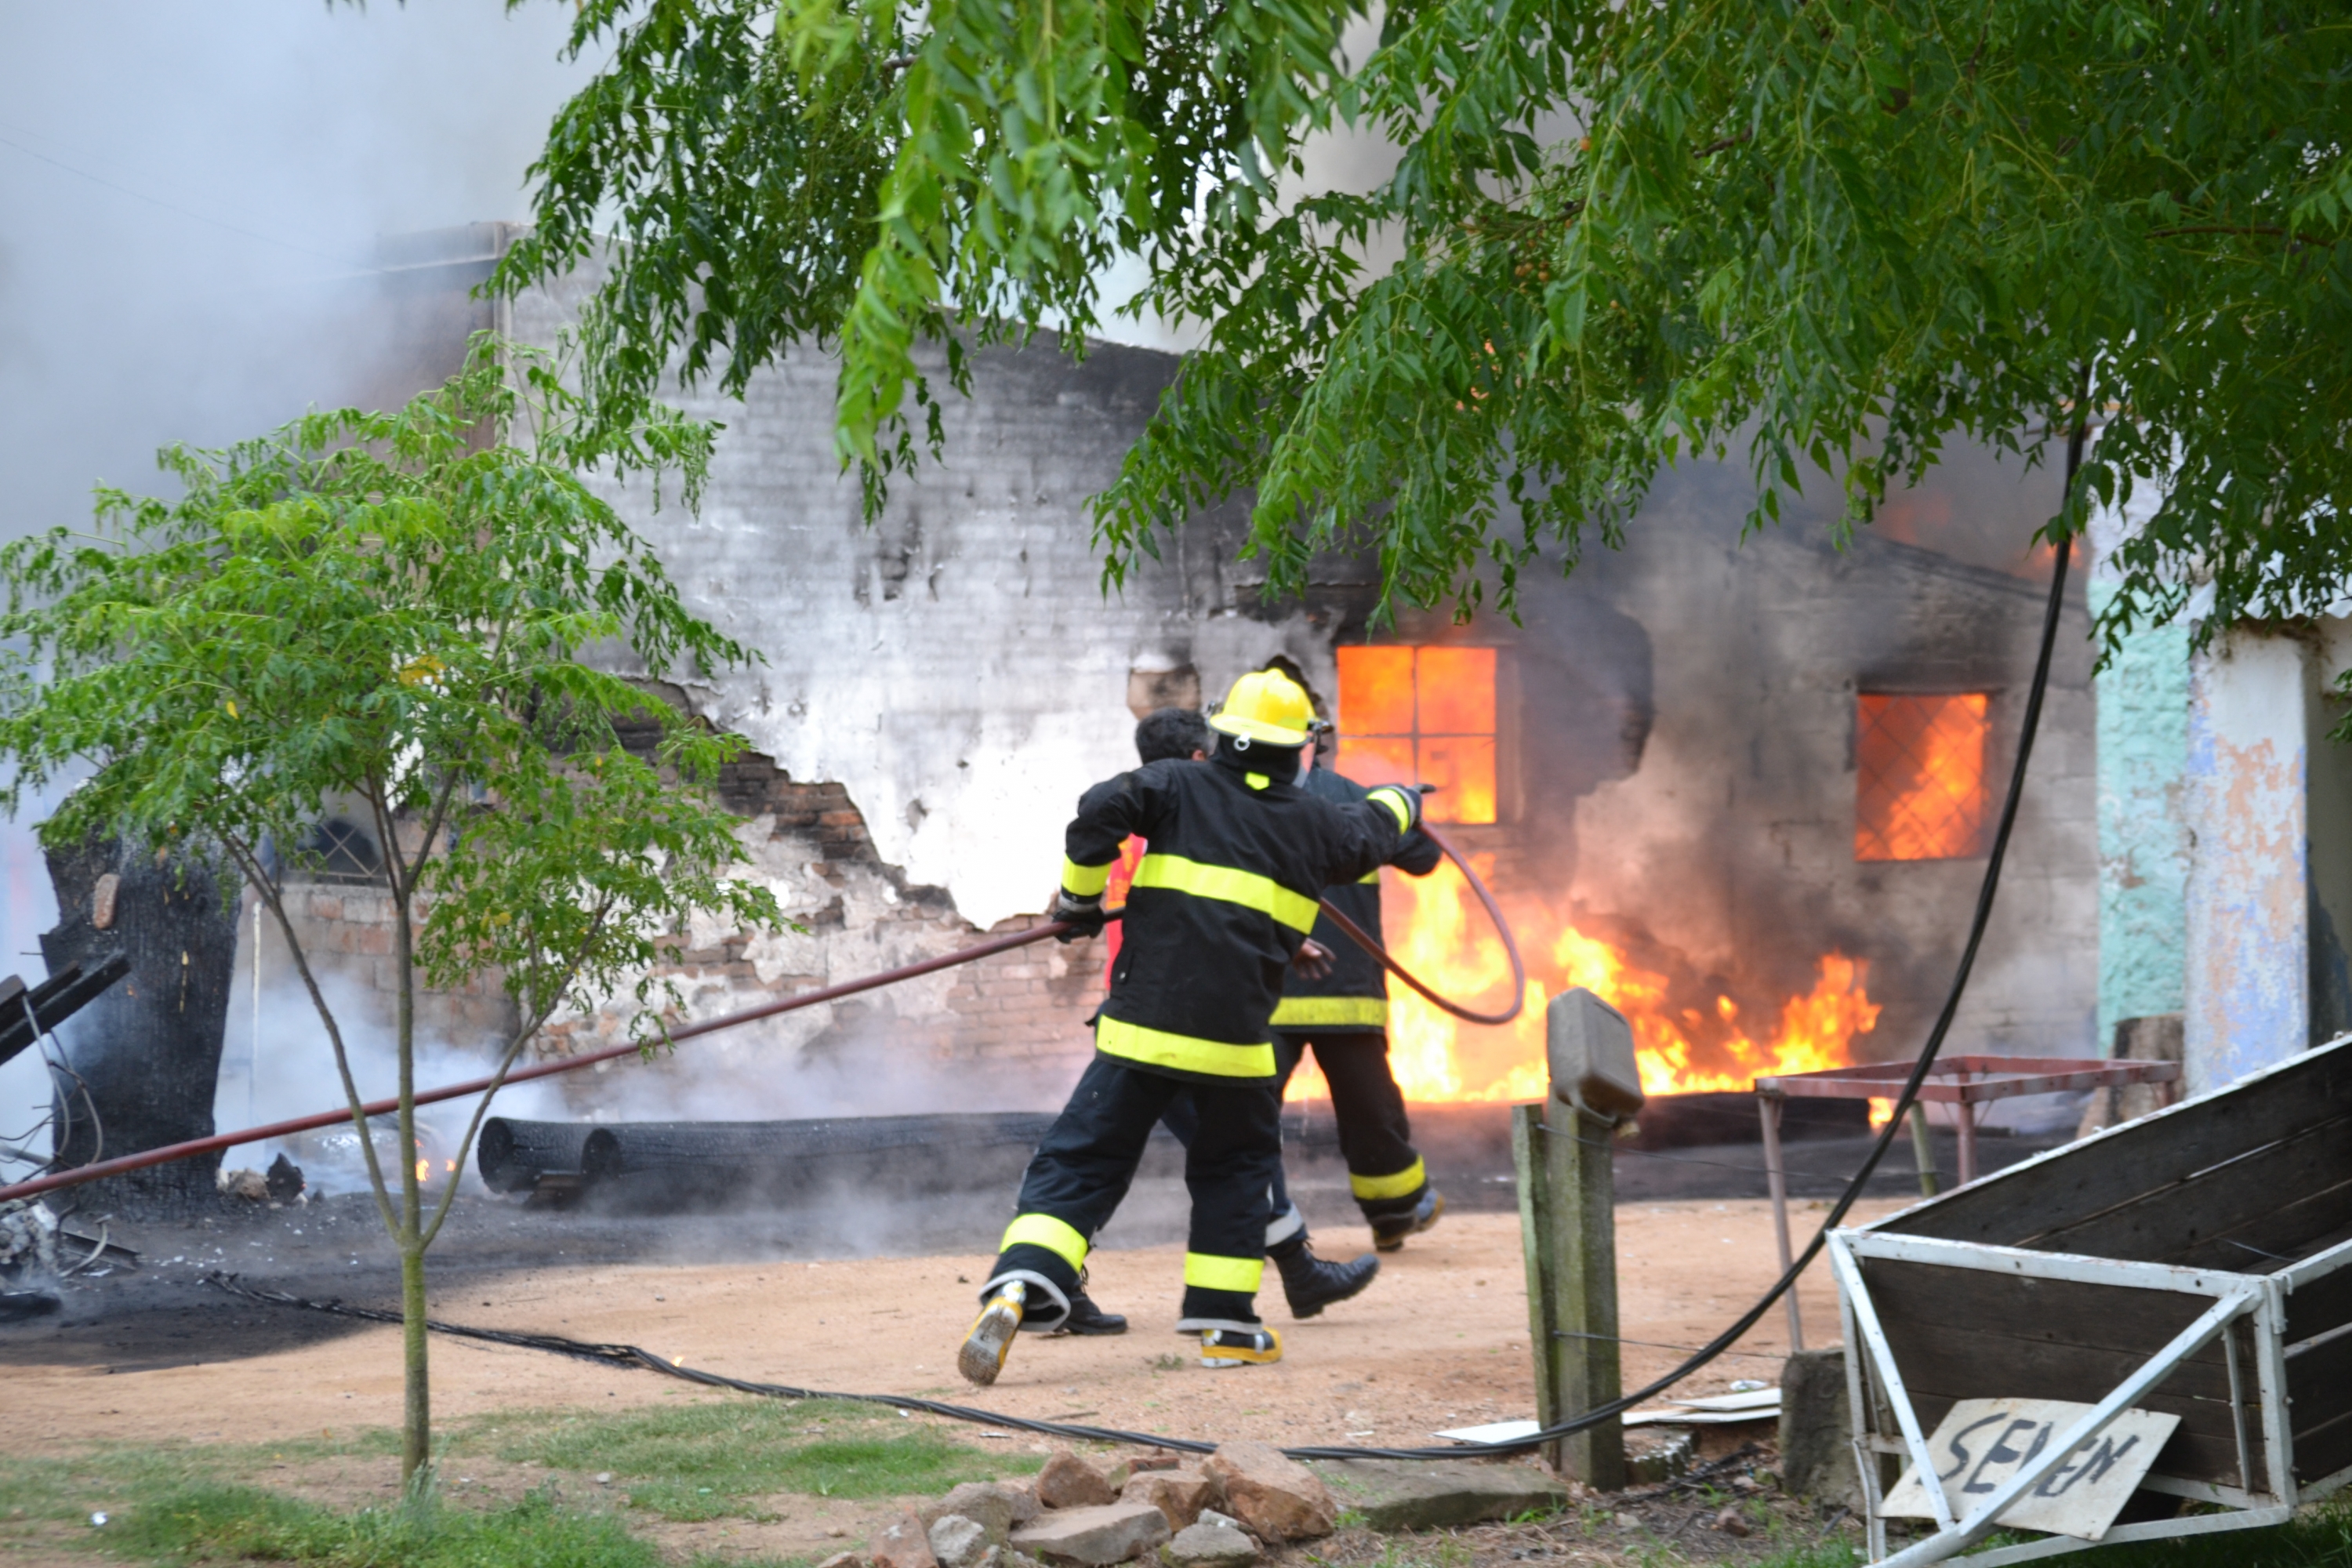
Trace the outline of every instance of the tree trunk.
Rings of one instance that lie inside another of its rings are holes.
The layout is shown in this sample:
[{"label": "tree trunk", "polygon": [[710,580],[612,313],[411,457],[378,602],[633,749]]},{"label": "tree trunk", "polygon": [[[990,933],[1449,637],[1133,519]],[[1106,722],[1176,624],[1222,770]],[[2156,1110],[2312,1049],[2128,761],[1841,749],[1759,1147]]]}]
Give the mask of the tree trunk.
[{"label": "tree trunk", "polygon": [[430,1460],[430,1405],[428,1361],[427,1302],[424,1247],[420,1238],[402,1237],[401,1251],[403,1306],[404,1410],[403,1430],[402,1476],[412,1502],[420,1500],[415,1494],[419,1476]]},{"label": "tree trunk", "polygon": [[[134,851],[109,840],[47,857],[60,911],[59,926],[41,937],[42,956],[52,973],[77,960],[90,967],[119,949],[131,960],[131,973],[62,1026],[60,1036],[70,1073],[53,1072],[59,1120],[51,1169],[62,1169],[211,1134],[238,924],[236,903],[226,899],[218,866]],[[215,1202],[216,1153],[110,1178],[79,1189],[79,1206],[88,1211],[152,1215],[183,1214]],[[114,875],[110,909],[103,908],[100,883]]]}]

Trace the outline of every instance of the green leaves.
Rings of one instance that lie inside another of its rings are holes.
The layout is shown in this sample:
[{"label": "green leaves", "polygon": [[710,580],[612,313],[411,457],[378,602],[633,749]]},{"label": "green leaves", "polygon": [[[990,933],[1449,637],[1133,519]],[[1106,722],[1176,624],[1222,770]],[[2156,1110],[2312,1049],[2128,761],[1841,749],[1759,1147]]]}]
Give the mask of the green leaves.
[{"label": "green leaves", "polygon": [[[623,5],[583,10],[582,38],[613,38],[615,62],[567,111],[540,168],[541,231],[577,236],[601,203],[619,205],[626,244],[588,316],[589,384],[600,408],[636,408],[675,347],[690,379],[724,338],[727,385],[802,341],[841,352],[840,441],[878,505],[884,479],[918,457],[904,397],[929,400],[920,350],[943,345],[959,385],[965,342],[1094,326],[1110,262],[1139,258],[1148,283],[1129,309],[1199,327],[1204,337],[1095,515],[1110,584],[1205,501],[1254,490],[1254,546],[1285,593],[1320,549],[1376,547],[1390,591],[1426,603],[1500,594],[1536,551],[1622,530],[1660,468],[1686,455],[1744,455],[1759,489],[1750,525],[1769,523],[1827,469],[1851,528],[1958,437],[2040,457],[2087,409],[2110,419],[2089,471],[2098,494],[2158,484],[2163,506],[2126,553],[2109,634],[2210,583],[2222,616],[2321,602],[2345,573],[2339,501],[2351,481],[2352,32],[2316,0],[2003,0],[2000,5],[1709,0],[1412,0],[1385,8],[1372,53],[1343,62],[1339,35],[1357,8],[1096,0],[934,0],[919,12],[809,0]],[[1394,174],[1370,193],[1303,195],[1308,138],[1340,126],[1396,148]],[[702,162],[721,148],[754,188],[833,148],[821,190],[778,226]],[[500,285],[553,276],[585,248],[519,250]],[[772,101],[788,111],[748,120],[702,106]],[[653,40],[720,38],[715,51]],[[1398,258],[1367,277],[1378,244]]]}]

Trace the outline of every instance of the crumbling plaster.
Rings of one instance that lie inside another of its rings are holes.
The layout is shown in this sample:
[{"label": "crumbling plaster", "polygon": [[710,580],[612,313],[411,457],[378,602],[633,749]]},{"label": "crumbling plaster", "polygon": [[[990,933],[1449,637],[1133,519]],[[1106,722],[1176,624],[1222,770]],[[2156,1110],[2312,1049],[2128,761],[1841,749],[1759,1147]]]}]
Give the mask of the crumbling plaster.
[{"label": "crumbling plaster", "polygon": [[[761,665],[688,688],[708,718],[741,732],[796,779],[839,781],[863,813],[878,855],[913,883],[945,888],[963,917],[982,929],[1045,907],[1059,868],[1062,827],[1084,786],[1133,765],[1130,675],[1192,667],[1209,696],[1270,656],[1286,653],[1330,687],[1330,637],[1300,610],[1272,617],[1257,611],[1254,583],[1234,568],[1238,540],[1232,514],[1215,515],[1165,543],[1165,559],[1142,562],[1123,592],[1105,594],[1087,509],[1139,432],[1174,363],[1168,355],[1097,344],[1081,366],[1042,342],[977,354],[972,397],[944,395],[945,458],[894,479],[887,510],[872,527],[862,519],[856,479],[841,471],[831,437],[835,363],[812,352],[754,376],[740,405],[709,390],[677,395],[689,413],[726,424],[701,515],[651,514],[640,490],[614,488],[627,512],[654,540],[690,607],[761,655]],[[572,319],[590,275],[515,302],[513,329],[523,340],[547,342]]]},{"label": "crumbling plaster", "polygon": [[2352,752],[2327,737],[2343,712],[2332,691],[2334,677],[2352,663],[2352,621],[2324,617],[2222,627],[2190,660],[2186,778],[2192,850],[2186,901],[2186,1064],[2190,1092],[2217,1089],[2352,1027],[2352,998],[2340,932],[2352,929]]}]

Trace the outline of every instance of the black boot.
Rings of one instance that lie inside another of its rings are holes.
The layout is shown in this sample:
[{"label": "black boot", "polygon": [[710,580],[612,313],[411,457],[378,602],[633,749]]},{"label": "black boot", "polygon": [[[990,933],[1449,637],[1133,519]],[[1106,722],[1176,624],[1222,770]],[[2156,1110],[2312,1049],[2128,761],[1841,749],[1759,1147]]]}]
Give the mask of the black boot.
[{"label": "black boot", "polygon": [[1294,1318],[1302,1320],[1317,1316],[1328,1305],[1352,1298],[1367,1288],[1381,1268],[1378,1259],[1368,1253],[1345,1265],[1317,1258],[1306,1236],[1300,1236],[1268,1251],[1279,1272],[1287,1305]]},{"label": "black boot", "polygon": [[1444,1211],[1445,1200],[1432,1189],[1424,1187],[1409,1211],[1370,1217],[1376,1250],[1382,1252],[1393,1252],[1402,1248],[1407,1237],[1426,1231],[1435,1225]]},{"label": "black boot", "polygon": [[1083,1336],[1101,1336],[1121,1334],[1128,1331],[1128,1319],[1123,1315],[1106,1313],[1080,1289],[1075,1289],[1069,1293],[1070,1311],[1056,1331]]}]

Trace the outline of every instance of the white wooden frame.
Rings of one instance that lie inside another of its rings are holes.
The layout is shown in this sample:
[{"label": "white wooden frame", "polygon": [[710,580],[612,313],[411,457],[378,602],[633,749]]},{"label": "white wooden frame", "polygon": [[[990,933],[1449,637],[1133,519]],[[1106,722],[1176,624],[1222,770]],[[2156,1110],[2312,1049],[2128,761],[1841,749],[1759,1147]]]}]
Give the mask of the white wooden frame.
[{"label": "white wooden frame", "polygon": [[[1862,1228],[1833,1231],[1826,1247],[1839,1289],[1845,1343],[1866,1352],[1846,1357],[1854,1450],[1866,1503],[1870,1561],[1901,1568],[1943,1561],[1967,1550],[1997,1528],[1997,1516],[2218,1335],[2223,1335],[2242,1481],[2252,1474],[2252,1451],[2259,1446],[2267,1490],[2224,1487],[2151,1475],[2145,1488],[2220,1505],[2231,1511],[2116,1527],[2098,1543],[2055,1535],[1968,1558],[1972,1568],[2033,1560],[2105,1544],[2267,1526],[2290,1518],[2296,1505],[2352,1483],[2352,1468],[2298,1488],[2288,1417],[2286,1363],[2291,1356],[2352,1331],[2352,1326],[2326,1331],[2298,1346],[2284,1344],[2285,1299],[2295,1288],[2352,1264],[2352,1241],[2337,1245],[2271,1275],[2252,1275],[1944,1240]],[[2210,1300],[2212,1304],[1966,1518],[1954,1518],[1939,1487],[1925,1488],[1937,1517],[1935,1533],[1890,1555],[1880,1507],[1879,1455],[1906,1458],[1925,1477],[1935,1472],[1924,1432],[1864,1280],[1861,1262],[1872,1258],[2151,1290]],[[2250,1320],[2254,1348],[2252,1380],[2263,1420],[2257,1434],[2244,1417],[2247,1371],[2229,1327],[2242,1318]],[[1901,1431],[1900,1439],[1885,1436],[1874,1418],[1883,1406]]]}]

